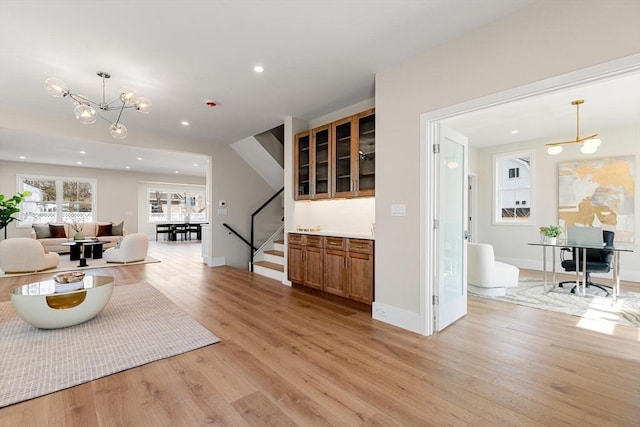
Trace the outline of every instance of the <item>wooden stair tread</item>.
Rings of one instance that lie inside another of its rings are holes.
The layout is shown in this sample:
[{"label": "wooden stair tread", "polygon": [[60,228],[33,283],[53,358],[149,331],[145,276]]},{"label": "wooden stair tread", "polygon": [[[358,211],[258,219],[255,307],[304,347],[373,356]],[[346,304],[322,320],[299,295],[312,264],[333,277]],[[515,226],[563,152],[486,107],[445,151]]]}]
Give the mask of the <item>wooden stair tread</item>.
[{"label": "wooden stair tread", "polygon": [[254,263],[254,266],[258,266],[278,271],[283,272],[284,272],[284,266],[282,265],[266,261],[259,261]]},{"label": "wooden stair tread", "polygon": [[277,240],[273,242],[276,244],[280,244],[284,245],[284,240]]},{"label": "wooden stair tread", "polygon": [[268,250],[264,251],[265,254],[276,255],[274,256],[284,257],[284,253],[283,251],[275,250]]}]

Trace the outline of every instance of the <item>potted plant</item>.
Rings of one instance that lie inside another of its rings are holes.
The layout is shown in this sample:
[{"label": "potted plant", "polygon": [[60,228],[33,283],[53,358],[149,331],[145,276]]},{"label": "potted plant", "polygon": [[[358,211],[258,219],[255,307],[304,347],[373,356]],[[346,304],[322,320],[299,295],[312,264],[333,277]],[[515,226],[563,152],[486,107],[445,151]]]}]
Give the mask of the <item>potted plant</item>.
[{"label": "potted plant", "polygon": [[5,198],[4,194],[0,194],[0,230],[4,229],[4,239],[8,238],[7,237],[7,226],[12,222],[18,219],[14,215],[21,211],[17,206],[27,197],[32,194],[28,191],[23,192],[19,193],[10,198]]},{"label": "potted plant", "polygon": [[544,243],[552,244],[553,245],[557,243],[557,238],[563,233],[563,229],[557,225],[551,225],[547,226],[541,226],[540,231],[544,238]]}]

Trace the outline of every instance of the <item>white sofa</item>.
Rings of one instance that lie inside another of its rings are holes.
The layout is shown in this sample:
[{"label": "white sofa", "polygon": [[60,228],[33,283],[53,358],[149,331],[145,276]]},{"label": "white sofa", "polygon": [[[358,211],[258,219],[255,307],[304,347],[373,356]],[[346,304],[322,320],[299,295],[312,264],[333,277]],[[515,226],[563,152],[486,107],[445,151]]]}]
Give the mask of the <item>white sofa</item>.
[{"label": "white sofa", "polygon": [[502,296],[506,295],[506,288],[515,287],[518,285],[519,275],[519,268],[505,263],[495,261],[495,259],[493,247],[489,244],[473,243],[469,242],[467,248],[468,261],[467,264],[468,268],[467,273],[468,291],[473,294],[489,296]]},{"label": "white sofa", "polygon": [[[70,224],[63,224],[48,224],[34,225],[30,235],[34,239],[38,241],[42,244],[46,251],[64,253],[69,252],[69,247],[60,244],[72,240],[76,233],[73,229]],[[99,222],[93,223],[88,222],[83,225],[82,233],[86,239],[92,239],[96,238],[100,241],[104,242],[103,248],[106,249],[113,247],[119,242],[126,233],[123,222],[116,224],[108,222]],[[50,226],[62,226],[64,229],[65,237],[53,237],[46,232]],[[112,232],[108,232],[110,224]]]},{"label": "white sofa", "polygon": [[103,257],[108,263],[124,263],[135,262],[144,260],[147,256],[149,240],[147,235],[142,233],[133,233],[124,237],[120,243],[115,247],[109,249],[104,252]]},{"label": "white sofa", "polygon": [[57,267],[60,261],[60,256],[56,253],[46,253],[42,245],[33,239],[24,237],[6,239],[0,242],[0,269],[5,273],[15,273],[36,272],[51,269]]}]

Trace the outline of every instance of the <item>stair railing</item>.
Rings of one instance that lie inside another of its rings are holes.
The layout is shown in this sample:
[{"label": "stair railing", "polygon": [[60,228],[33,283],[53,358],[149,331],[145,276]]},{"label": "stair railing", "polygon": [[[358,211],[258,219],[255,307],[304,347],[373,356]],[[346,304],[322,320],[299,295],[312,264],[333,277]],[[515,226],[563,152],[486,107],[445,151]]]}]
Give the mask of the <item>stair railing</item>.
[{"label": "stair railing", "polygon": [[250,248],[250,271],[253,272],[254,270],[254,258],[257,251],[254,244],[254,238],[255,218],[258,214],[284,191],[284,187],[283,187],[274,194],[265,202],[257,209],[251,214],[250,242],[249,244]]},{"label": "stair railing", "polygon": [[252,244],[251,242],[250,242],[242,236],[234,229],[229,225],[227,223],[223,223],[222,225],[235,235],[252,248],[252,250],[256,250],[256,249]]}]

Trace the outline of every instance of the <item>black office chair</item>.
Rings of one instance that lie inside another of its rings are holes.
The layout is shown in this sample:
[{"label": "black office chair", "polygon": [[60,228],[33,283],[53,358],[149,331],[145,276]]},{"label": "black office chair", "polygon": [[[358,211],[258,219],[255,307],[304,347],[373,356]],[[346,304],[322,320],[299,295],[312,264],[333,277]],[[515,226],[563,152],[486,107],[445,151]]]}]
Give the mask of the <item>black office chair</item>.
[{"label": "black office chair", "polygon": [[[581,272],[583,268],[583,260],[582,256],[586,251],[586,287],[596,287],[604,291],[609,297],[611,287],[606,285],[598,284],[592,282],[589,274],[593,272],[600,273],[607,273],[611,270],[611,266],[613,258],[613,251],[605,249],[608,246],[614,246],[614,241],[615,233],[610,231],[603,231],[603,241],[606,247],[602,249],[595,249],[565,248],[561,248],[561,264],[565,271],[570,272],[575,272],[577,267]],[[571,293],[575,293],[575,281],[565,281],[558,284],[561,288],[564,284],[573,283],[574,287],[571,289]],[[572,259],[565,259],[566,254],[570,252],[572,255]]]}]

